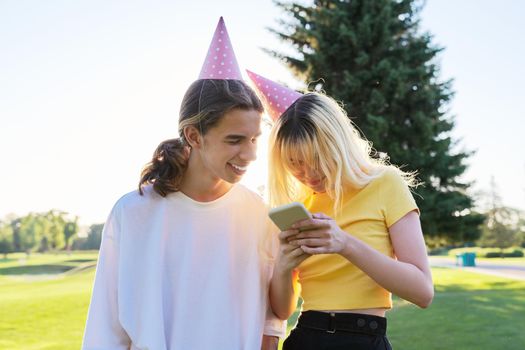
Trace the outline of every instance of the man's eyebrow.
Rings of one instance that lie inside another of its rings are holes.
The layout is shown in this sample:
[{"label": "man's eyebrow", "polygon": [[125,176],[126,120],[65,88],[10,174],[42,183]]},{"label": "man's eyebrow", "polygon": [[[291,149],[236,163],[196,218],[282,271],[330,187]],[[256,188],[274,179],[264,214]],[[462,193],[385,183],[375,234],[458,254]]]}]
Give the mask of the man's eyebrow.
[{"label": "man's eyebrow", "polygon": [[[245,139],[246,137],[245,135],[237,134],[231,134],[224,137],[227,139],[232,139],[236,140]],[[259,132],[254,136],[257,137],[261,136],[262,132]]]},{"label": "man's eyebrow", "polygon": [[247,137],[243,135],[231,134],[224,137],[227,139],[236,139],[234,140],[243,139]]}]

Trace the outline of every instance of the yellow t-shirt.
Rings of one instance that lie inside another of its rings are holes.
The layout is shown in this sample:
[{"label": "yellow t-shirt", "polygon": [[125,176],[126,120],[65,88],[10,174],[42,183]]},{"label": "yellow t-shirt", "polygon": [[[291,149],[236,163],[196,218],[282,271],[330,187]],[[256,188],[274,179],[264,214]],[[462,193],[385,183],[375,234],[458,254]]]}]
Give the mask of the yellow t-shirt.
[{"label": "yellow t-shirt", "polygon": [[[388,228],[412,210],[419,210],[406,183],[395,169],[387,168],[382,174],[360,190],[346,191],[344,195],[343,206],[339,215],[334,218],[333,202],[327,194],[315,194],[308,198],[304,204],[311,213],[323,213],[335,219],[340,228],[354,236],[383,254],[394,257]],[[391,293],[380,286],[371,278],[345,258],[337,254],[313,255],[298,266],[299,274],[298,280],[301,290],[301,296],[304,301],[302,310],[333,310],[379,308],[392,308]]]}]

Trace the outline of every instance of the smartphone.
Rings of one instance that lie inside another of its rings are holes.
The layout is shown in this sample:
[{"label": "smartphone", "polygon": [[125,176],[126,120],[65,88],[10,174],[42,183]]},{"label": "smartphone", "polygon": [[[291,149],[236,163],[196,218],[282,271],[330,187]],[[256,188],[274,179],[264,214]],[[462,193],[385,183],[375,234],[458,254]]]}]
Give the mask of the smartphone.
[{"label": "smartphone", "polygon": [[269,216],[281,231],[285,231],[291,228],[292,225],[298,221],[311,218],[311,215],[302,203],[296,202],[291,203],[274,208],[269,211]]}]

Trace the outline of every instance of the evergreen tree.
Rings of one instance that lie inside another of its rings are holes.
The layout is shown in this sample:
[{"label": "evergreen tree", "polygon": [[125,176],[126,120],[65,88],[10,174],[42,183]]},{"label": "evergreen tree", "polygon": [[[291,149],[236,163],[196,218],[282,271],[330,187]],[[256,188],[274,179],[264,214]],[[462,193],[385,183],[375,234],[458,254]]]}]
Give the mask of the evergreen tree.
[{"label": "evergreen tree", "polygon": [[450,81],[439,81],[436,57],[441,49],[432,44],[430,34],[418,33],[418,14],[422,5],[412,0],[316,0],[310,6],[297,3],[276,3],[290,15],[288,20],[280,20],[281,30],[271,29],[279,38],[292,45],[295,52],[294,56],[266,50],[287,64],[298,78],[342,102],[349,116],[373,144],[376,151],[386,153],[393,164],[400,165],[406,171],[418,171],[418,178],[425,184],[417,189],[415,198],[422,212],[421,218],[425,235],[452,241],[476,240],[480,233],[479,227],[483,220],[483,215],[472,212],[473,200],[465,193],[470,184],[459,181],[466,168],[465,161],[469,156],[469,152],[454,150],[456,144],[449,135],[455,123],[446,108],[453,94]]}]

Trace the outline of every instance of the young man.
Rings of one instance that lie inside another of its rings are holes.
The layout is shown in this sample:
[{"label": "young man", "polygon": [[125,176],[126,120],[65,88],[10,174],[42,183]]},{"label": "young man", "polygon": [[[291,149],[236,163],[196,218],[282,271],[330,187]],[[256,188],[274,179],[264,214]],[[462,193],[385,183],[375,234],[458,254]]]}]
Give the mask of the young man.
[{"label": "young man", "polygon": [[199,79],[190,86],[182,102],[179,123],[179,138],[165,141],[158,146],[151,161],[144,169],[138,190],[125,195],[114,206],[105,227],[83,346],[84,350],[117,349],[222,349],[226,350],[277,349],[278,337],[284,335],[285,324],[273,315],[268,304],[268,289],[277,245],[275,228],[268,220],[266,207],[260,197],[238,183],[255,157],[256,141],[260,134],[262,104],[253,91],[243,82],[221,17],[210,50],[212,54],[218,47],[235,65],[229,79],[213,79],[218,72],[206,62]]}]

